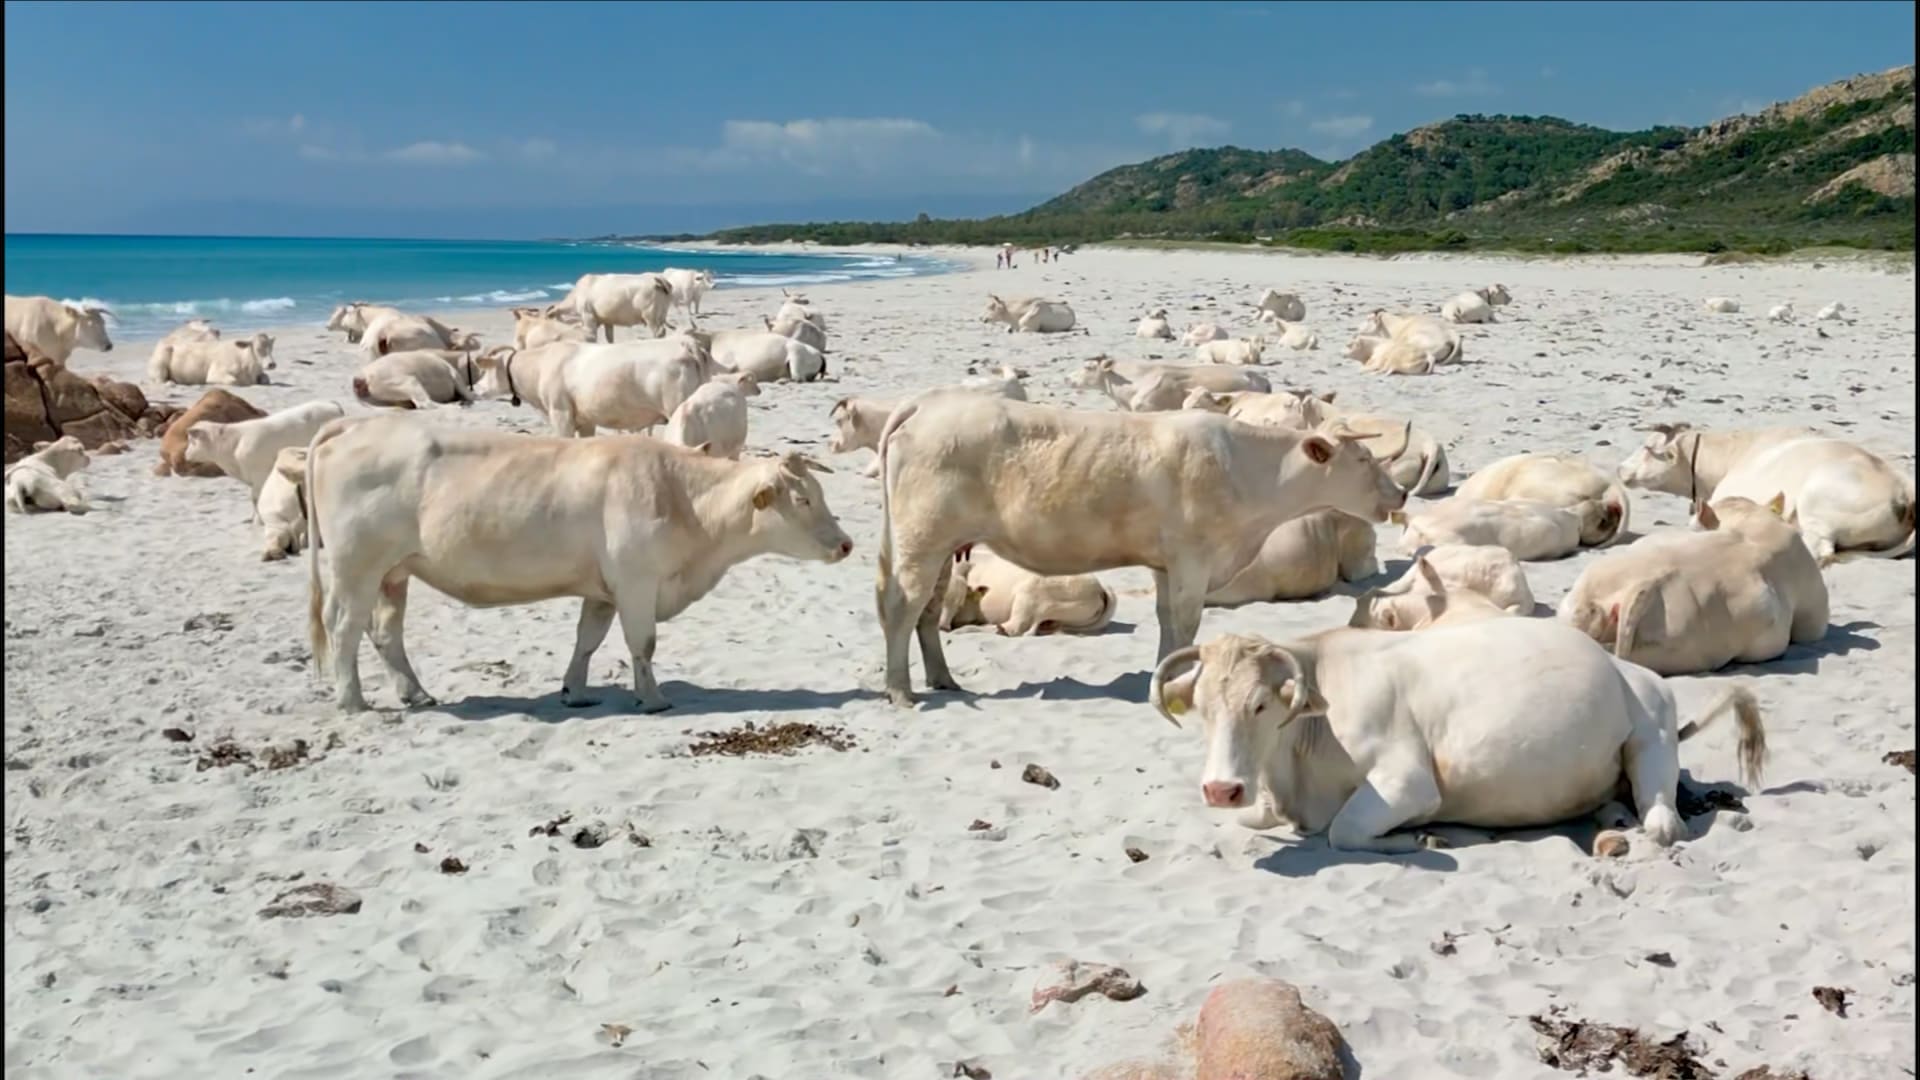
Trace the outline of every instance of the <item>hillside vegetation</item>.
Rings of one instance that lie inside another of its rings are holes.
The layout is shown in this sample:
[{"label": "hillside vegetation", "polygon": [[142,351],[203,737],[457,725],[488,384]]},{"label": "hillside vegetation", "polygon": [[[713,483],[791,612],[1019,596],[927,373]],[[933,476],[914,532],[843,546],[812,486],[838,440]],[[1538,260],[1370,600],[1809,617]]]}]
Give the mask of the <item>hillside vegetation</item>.
[{"label": "hillside vegetation", "polygon": [[1914,68],[1910,66],[1821,86],[1799,98],[1701,127],[1615,132],[1550,117],[1465,115],[1396,135],[1341,163],[1322,161],[1296,149],[1264,151],[1230,147],[1185,151],[1110,170],[1027,212],[984,219],[760,226],[726,230],[705,239],[730,242],[1064,243],[1141,238],[1261,242],[1346,251],[1383,251],[1490,248],[1539,251],[1779,251],[1815,245],[1912,250],[1915,224]]}]

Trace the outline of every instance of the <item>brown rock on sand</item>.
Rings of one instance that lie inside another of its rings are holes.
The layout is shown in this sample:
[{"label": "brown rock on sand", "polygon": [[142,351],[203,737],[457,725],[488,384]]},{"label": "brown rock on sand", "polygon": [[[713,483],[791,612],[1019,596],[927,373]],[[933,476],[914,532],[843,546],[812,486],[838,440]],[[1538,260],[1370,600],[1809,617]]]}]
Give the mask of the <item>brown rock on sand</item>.
[{"label": "brown rock on sand", "polygon": [[186,431],[195,423],[204,420],[227,423],[262,417],[268,414],[238,396],[220,387],[209,390],[168,425],[161,440],[160,463],[154,468],[155,475],[167,476],[217,477],[223,475],[218,467],[209,464],[188,462],[184,457],[187,439]]},{"label": "brown rock on sand", "polygon": [[1302,1004],[1298,990],[1286,982],[1268,979],[1245,979],[1223,984],[1210,993],[1200,1011],[1196,1027],[1197,1080],[1343,1080],[1343,1037],[1331,1022]]},{"label": "brown rock on sand", "polygon": [[1092,994],[1097,994],[1122,1003],[1144,995],[1146,989],[1124,969],[1107,965],[1085,963],[1073,960],[1058,961],[1049,972],[1041,978],[1031,994],[1030,1012],[1037,1012],[1053,1001],[1070,1004]]},{"label": "brown rock on sand", "polygon": [[103,377],[88,379],[68,369],[37,362],[8,334],[5,338],[5,417],[4,460],[9,464],[31,452],[35,444],[71,434],[90,450],[150,433],[169,413],[166,407],[150,404],[137,386]]}]

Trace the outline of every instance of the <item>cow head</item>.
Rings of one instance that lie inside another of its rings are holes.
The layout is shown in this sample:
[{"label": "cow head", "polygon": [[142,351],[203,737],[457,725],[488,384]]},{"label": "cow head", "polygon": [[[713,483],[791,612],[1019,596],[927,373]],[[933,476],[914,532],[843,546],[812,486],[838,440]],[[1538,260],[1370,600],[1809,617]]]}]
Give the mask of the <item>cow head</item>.
[{"label": "cow head", "polygon": [[1182,409],[1205,411],[1226,414],[1232,401],[1228,397],[1212,393],[1204,388],[1196,387],[1188,395],[1182,404]]},{"label": "cow head", "polygon": [[1295,451],[1303,460],[1298,464],[1312,480],[1313,506],[1333,509],[1375,523],[1388,521],[1390,514],[1403,508],[1408,496],[1367,449],[1363,442],[1376,436],[1353,432],[1337,419],[1301,436]]},{"label": "cow head", "polygon": [[103,352],[111,352],[113,345],[108,333],[107,322],[111,314],[106,308],[90,305],[66,305],[66,311],[75,321],[75,333],[74,342],[76,346]]},{"label": "cow head", "polygon": [[1386,343],[1386,338],[1368,333],[1361,333],[1353,337],[1343,352],[1347,359],[1363,362],[1371,360],[1376,350]]},{"label": "cow head", "polygon": [[1699,507],[1694,517],[1694,526],[1703,531],[1726,531],[1737,535],[1758,538],[1770,532],[1792,527],[1798,514],[1787,510],[1785,492],[1778,492],[1765,505],[1742,497],[1727,497]]},{"label": "cow head", "polygon": [[1067,376],[1067,384],[1073,388],[1084,389],[1100,389],[1105,385],[1109,377],[1114,374],[1114,359],[1104,356],[1099,356],[1085,361],[1080,369]]},{"label": "cow head", "polygon": [[744,465],[755,471],[751,499],[753,533],[763,541],[764,550],[799,559],[838,563],[850,554],[854,546],[827,505],[824,491],[814,474],[832,472],[825,466],[799,453],[788,453],[775,458]]},{"label": "cow head", "polygon": [[990,293],[980,321],[989,323],[998,322],[1010,323],[1014,321],[1009,308],[1003,299]]},{"label": "cow head", "polygon": [[1149,700],[1165,719],[1179,727],[1182,714],[1198,713],[1206,743],[1202,780],[1203,801],[1211,808],[1238,808],[1252,805],[1259,791],[1263,764],[1276,752],[1285,727],[1304,714],[1323,711],[1327,704],[1317,696],[1300,654],[1260,638],[1225,635],[1206,644],[1177,650],[1162,660],[1151,678]]},{"label": "cow head", "polygon": [[219,436],[223,434],[227,425],[213,421],[198,421],[188,428],[185,458],[188,462],[221,465],[215,451],[221,443]]},{"label": "cow head", "polygon": [[75,436],[65,435],[55,440],[35,443],[32,454],[59,475],[64,476],[86,468],[89,463],[84,444]]},{"label": "cow head", "polygon": [[1369,591],[1357,597],[1349,623],[1349,627],[1399,631],[1420,629],[1445,613],[1450,596],[1436,570],[1425,557],[1417,557],[1407,573],[1390,584]]},{"label": "cow head", "polygon": [[1617,468],[1617,476],[1622,483],[1630,487],[1682,495],[1690,494],[1694,487],[1694,457],[1701,434],[1693,431],[1688,424],[1653,424],[1644,443]]}]

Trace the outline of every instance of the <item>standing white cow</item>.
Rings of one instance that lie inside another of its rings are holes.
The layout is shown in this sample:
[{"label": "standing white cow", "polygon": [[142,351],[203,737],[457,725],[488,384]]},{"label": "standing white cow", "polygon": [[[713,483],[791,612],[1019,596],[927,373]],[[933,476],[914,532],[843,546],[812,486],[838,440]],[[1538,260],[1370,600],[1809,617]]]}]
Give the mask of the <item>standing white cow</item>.
[{"label": "standing white cow", "polygon": [[686,313],[691,324],[697,324],[702,297],[716,286],[713,273],[707,269],[696,270],[677,268],[668,268],[660,273],[670,284],[672,302]]},{"label": "standing white cow", "polygon": [[476,358],[482,374],[475,395],[488,399],[508,398],[515,406],[525,401],[546,416],[556,436],[592,437],[600,428],[622,431],[644,431],[664,422],[708,377],[712,358],[687,334],[667,338],[612,343],[558,343],[523,351],[499,346]]},{"label": "standing white cow", "polygon": [[928,392],[903,404],[889,417],[880,442],[883,521],[878,596],[886,650],[886,685],[890,701],[909,706],[908,643],[917,632],[929,686],[956,690],[938,639],[938,607],[954,552],[980,542],[1020,567],[1044,575],[1078,574],[1125,566],[1147,566],[1155,572],[1161,656],[1194,640],[1209,588],[1225,584],[1254,559],[1268,534],[1284,520],[1327,507],[1379,522],[1406,500],[1358,441],[1333,433],[1307,433],[1241,424],[1199,411],[1149,415],[1081,412],[948,390]]},{"label": "standing white cow", "polygon": [[36,362],[45,362],[57,368],[64,368],[76,347],[110,353],[113,347],[106,325],[111,313],[105,308],[91,305],[74,306],[43,296],[20,297],[4,295],[4,330]]},{"label": "standing white cow", "polygon": [[723,374],[697,388],[674,410],[667,423],[665,440],[686,447],[700,449],[715,457],[738,459],[746,444],[749,422],[749,409],[745,398],[761,394],[758,382],[752,374],[743,373]]},{"label": "standing white cow", "polygon": [[[562,700],[571,706],[593,704],[585,688],[589,661],[618,614],[631,659],[637,708],[650,713],[670,707],[653,674],[657,627],[706,594],[733,565],[763,554],[837,563],[853,550],[812,473],[822,467],[798,455],[742,462],[712,458],[641,436],[564,439],[452,430],[404,417],[380,416],[328,425],[314,437],[308,456],[309,629],[316,669],[331,672],[337,706],[350,712],[366,708],[358,668],[361,637],[368,632],[405,705],[431,704],[405,652],[403,632],[409,582],[414,576],[461,603],[499,607],[575,596],[582,600],[573,654],[562,682]],[[328,551],[324,576],[320,560],[322,542]]]},{"label": "standing white cow", "polygon": [[212,465],[248,486],[257,519],[260,494],[282,449],[292,446],[304,446],[323,425],[345,414],[338,402],[314,401],[284,409],[261,418],[225,423],[204,420],[194,423],[187,431],[186,461]]},{"label": "standing white cow", "polygon": [[1740,725],[1739,754],[1746,780],[1756,784],[1766,755],[1765,735],[1757,703],[1746,688],[1731,688],[1683,729],[1671,691],[1658,675],[1609,655],[1585,635],[1548,619],[1478,618],[1411,633],[1341,627],[1282,644],[1232,634],[1167,655],[1152,676],[1149,699],[1168,721],[1197,710],[1208,743],[1200,793],[1208,807],[1245,808],[1239,823],[1259,830],[1290,821],[1301,834],[1326,833],[1331,848],[1407,854],[1422,847],[1422,838],[1394,830],[1441,822],[1489,828],[1539,827],[1609,809],[1623,778],[1630,788],[1644,833],[1657,845],[1669,845],[1687,834],[1677,807],[1680,744],[1730,708]]},{"label": "standing white cow", "polygon": [[667,279],[656,273],[635,274],[586,274],[581,276],[566,296],[546,310],[550,316],[563,311],[574,311],[591,338],[604,331],[607,343],[613,342],[614,327],[644,325],[654,339],[666,335],[673,290]]},{"label": "standing white cow", "polygon": [[1900,474],[1884,459],[1856,445],[1799,427],[1740,431],[1697,430],[1683,425],[1657,425],[1642,447],[1619,466],[1619,477],[1629,486],[1688,496],[1692,505],[1736,496],[1763,503],[1777,494],[1784,494],[1786,519],[1798,525],[1805,543],[1823,566],[1845,555],[1896,558],[1914,550],[1916,492],[1912,478]]}]

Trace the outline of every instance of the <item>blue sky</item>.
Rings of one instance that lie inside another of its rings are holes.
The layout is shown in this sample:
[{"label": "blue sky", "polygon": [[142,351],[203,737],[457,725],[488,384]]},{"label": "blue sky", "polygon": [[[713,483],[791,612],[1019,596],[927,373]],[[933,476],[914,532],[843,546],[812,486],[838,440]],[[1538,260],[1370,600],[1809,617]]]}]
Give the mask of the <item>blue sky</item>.
[{"label": "blue sky", "polygon": [[1296,146],[1325,157],[1344,157],[1398,131],[1461,112],[1545,113],[1615,128],[1699,123],[1796,95],[1821,82],[1913,62],[1913,3],[1414,4],[996,3],[966,4],[82,4],[5,4],[5,226],[8,231],[266,232],[287,234],[517,236],[704,229],[753,220],[975,214],[1023,208],[1109,167],[1190,145]]}]

